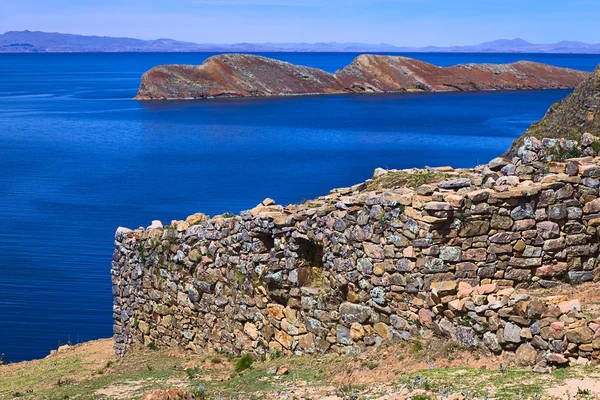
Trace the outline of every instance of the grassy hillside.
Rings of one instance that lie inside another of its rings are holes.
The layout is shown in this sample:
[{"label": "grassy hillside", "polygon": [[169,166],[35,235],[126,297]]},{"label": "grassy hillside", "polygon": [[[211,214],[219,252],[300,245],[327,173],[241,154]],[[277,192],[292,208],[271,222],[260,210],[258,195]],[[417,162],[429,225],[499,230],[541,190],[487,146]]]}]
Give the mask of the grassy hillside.
[{"label": "grassy hillside", "polygon": [[353,356],[304,356],[275,358],[271,360],[256,360],[249,366],[229,356],[221,355],[193,355],[181,352],[140,349],[119,360],[115,360],[112,351],[112,339],[90,342],[62,351],[42,360],[0,366],[0,399],[140,399],[152,388],[177,388],[195,393],[195,399],[390,399],[389,394],[403,395],[416,400],[449,398],[458,399],[534,399],[567,398],[592,399],[600,389],[600,369],[592,366],[579,366],[556,370],[551,374],[538,374],[518,368],[504,368],[502,358],[460,348],[448,341],[430,338],[415,340],[396,345],[383,345],[364,354]]},{"label": "grassy hillside", "polygon": [[546,138],[559,138],[572,139],[580,142],[582,134],[586,132],[596,136],[600,136],[600,66],[568,96],[564,99],[552,105],[543,119],[535,123],[518,139],[512,145],[506,155],[510,157],[514,156],[518,148],[522,143],[525,136],[532,136],[539,139]]}]

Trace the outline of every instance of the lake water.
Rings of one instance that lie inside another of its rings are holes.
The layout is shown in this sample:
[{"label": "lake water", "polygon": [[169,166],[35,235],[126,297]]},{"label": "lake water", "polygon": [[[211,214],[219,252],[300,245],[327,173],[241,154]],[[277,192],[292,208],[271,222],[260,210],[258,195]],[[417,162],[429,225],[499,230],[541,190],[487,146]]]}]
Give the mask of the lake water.
[{"label": "lake water", "polygon": [[[109,337],[112,333],[112,299],[109,274],[114,232],[118,226],[148,226],[153,218],[167,223],[199,211],[212,214],[249,209],[268,196],[285,205],[327,193],[331,188],[351,185],[369,178],[376,167],[400,168],[448,165],[466,167],[485,162],[504,151],[529,124],[543,116],[549,105],[570,93],[563,90],[549,91],[445,94],[350,95],[185,102],[139,102],[133,100],[142,72],[161,63],[200,63],[211,54],[0,54],[0,220],[4,223],[0,235],[0,350],[9,362],[42,357],[62,343]],[[598,55],[411,54],[416,58],[442,65],[470,62],[507,62],[525,59],[591,71],[600,61]],[[333,71],[349,63],[357,54],[279,53],[267,56]]]}]

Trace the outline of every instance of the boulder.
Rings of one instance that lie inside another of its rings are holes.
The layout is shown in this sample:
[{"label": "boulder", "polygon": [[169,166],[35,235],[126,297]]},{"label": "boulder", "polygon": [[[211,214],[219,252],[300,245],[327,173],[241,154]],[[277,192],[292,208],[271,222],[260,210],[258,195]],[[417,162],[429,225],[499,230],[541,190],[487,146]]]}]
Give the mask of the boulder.
[{"label": "boulder", "polygon": [[586,326],[582,326],[584,327],[579,327],[571,330],[567,330],[565,335],[567,340],[572,343],[580,344],[584,344],[591,343],[594,336],[594,331]]},{"label": "boulder", "polygon": [[532,366],[535,364],[537,356],[537,352],[531,344],[527,343],[522,343],[518,348],[516,352],[516,361],[518,365],[523,366]]}]

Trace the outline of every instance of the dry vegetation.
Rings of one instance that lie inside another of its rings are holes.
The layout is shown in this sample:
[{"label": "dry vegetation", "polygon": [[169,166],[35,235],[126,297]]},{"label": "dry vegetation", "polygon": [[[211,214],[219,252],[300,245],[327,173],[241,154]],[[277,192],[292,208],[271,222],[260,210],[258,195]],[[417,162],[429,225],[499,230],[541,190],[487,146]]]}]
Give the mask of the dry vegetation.
[{"label": "dry vegetation", "polygon": [[[0,399],[140,399],[148,390],[156,388],[179,388],[195,392],[198,399],[389,399],[392,393],[399,399],[519,399],[574,398],[579,390],[579,398],[595,398],[595,392],[600,392],[600,369],[592,366],[561,369],[550,375],[540,375],[521,369],[503,367],[501,358],[461,348],[448,341],[430,338],[405,342],[398,345],[388,344],[356,356],[319,355],[276,358],[271,360],[255,360],[249,368],[235,373],[236,358],[224,355],[191,355],[187,353],[138,349],[119,361],[114,359],[111,340],[101,340],[80,345],[42,360],[0,366]],[[287,373],[278,375],[273,372],[286,369]]]}]

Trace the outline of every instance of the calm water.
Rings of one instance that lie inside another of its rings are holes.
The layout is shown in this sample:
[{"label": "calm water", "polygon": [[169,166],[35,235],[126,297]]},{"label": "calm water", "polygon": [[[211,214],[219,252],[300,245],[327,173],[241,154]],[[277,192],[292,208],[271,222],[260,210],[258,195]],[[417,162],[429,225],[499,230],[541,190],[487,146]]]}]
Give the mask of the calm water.
[{"label": "calm water", "polygon": [[[0,351],[11,361],[43,357],[59,344],[110,336],[112,299],[109,273],[114,230],[120,225],[129,227],[148,226],[153,218],[169,222],[199,211],[213,214],[250,208],[269,195],[283,205],[326,193],[332,188],[354,184],[369,177],[376,167],[400,168],[429,165],[474,166],[502,153],[529,124],[542,116],[551,103],[567,95],[569,91],[508,92],[471,94],[371,95],[143,103],[131,100],[137,89],[141,73],[160,63],[201,63],[209,54],[69,54],[65,55],[0,55],[0,220],[4,223],[0,235]],[[526,59],[590,71],[600,62],[600,56],[558,55],[414,54],[418,58],[444,66],[464,62],[507,62]],[[349,63],[356,54],[321,54],[281,53],[271,57],[333,71]]]}]

